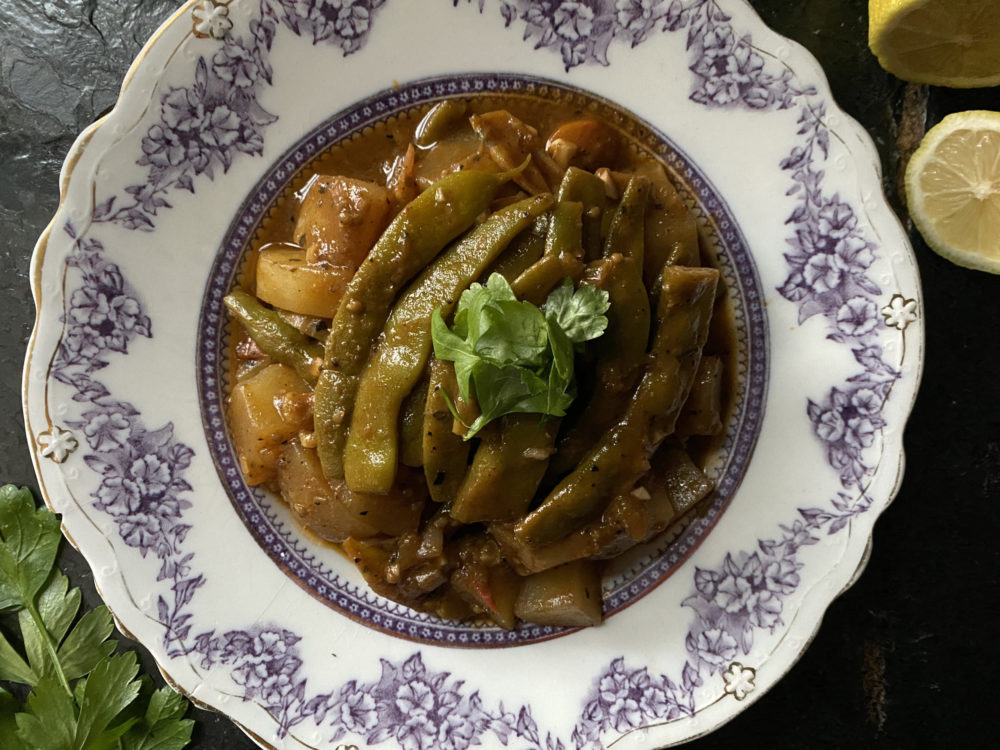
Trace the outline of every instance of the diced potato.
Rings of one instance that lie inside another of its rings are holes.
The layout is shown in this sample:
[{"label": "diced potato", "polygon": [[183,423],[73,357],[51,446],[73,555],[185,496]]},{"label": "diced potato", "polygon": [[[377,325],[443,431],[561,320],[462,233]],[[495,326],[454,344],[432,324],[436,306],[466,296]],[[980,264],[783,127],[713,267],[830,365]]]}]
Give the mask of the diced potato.
[{"label": "diced potato", "polygon": [[515,605],[515,613],[520,619],[537,624],[558,626],[579,627],[597,625],[602,621],[602,594],[599,564],[591,561],[581,560],[547,570],[525,578]]},{"label": "diced potato", "polygon": [[317,176],[309,183],[302,200],[294,235],[296,242],[305,248],[308,263],[326,262],[336,266],[345,266],[354,270],[360,265],[390,221],[393,203],[391,194],[386,188],[371,182],[340,176]]},{"label": "diced potato", "polygon": [[396,484],[388,494],[378,494],[350,491],[345,482],[340,492],[340,496],[345,506],[362,517],[382,533],[397,536],[408,531],[415,531],[419,526],[420,518],[427,492],[421,472],[401,465],[397,472]]},{"label": "diced potato", "polygon": [[336,312],[344,292],[354,273],[354,268],[334,265],[324,262],[312,264],[307,262],[306,251],[298,246],[276,242],[261,249],[257,262],[256,283],[257,296],[262,300],[278,308],[302,315],[320,318],[332,318]]},{"label": "diced potato", "polygon": [[323,539],[334,542],[341,542],[350,537],[365,539],[376,535],[378,530],[361,516],[345,507],[335,490],[324,477],[316,451],[303,447],[298,439],[292,439],[283,447],[278,467],[278,482],[281,493],[293,513],[301,523]]},{"label": "diced potato", "polygon": [[310,394],[310,388],[292,368],[279,364],[270,364],[236,385],[230,397],[230,424],[238,458],[248,484],[255,485],[271,480],[275,477],[282,444],[302,430],[311,428],[311,409],[291,408],[301,399],[288,396],[304,396]]},{"label": "diced potato", "polygon": [[686,452],[679,448],[667,446],[663,449],[655,459],[659,468],[660,480],[677,514],[686,512],[711,492],[714,484],[694,463]]}]

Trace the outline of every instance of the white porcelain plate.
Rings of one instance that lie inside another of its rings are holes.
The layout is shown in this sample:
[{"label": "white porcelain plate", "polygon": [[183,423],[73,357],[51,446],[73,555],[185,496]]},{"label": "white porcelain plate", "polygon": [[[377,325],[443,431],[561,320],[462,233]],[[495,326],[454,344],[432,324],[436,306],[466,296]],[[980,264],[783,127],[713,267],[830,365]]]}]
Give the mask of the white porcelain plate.
[{"label": "white porcelain plate", "polygon": [[[769,31],[742,0],[233,0],[188,2],[157,34],[132,68],[115,111],[80,136],[63,170],[63,203],[34,255],[33,282],[39,313],[25,372],[26,423],[45,497],[93,568],[97,585],[123,628],[149,648],[173,683],[190,696],[229,715],[263,744],[278,747],[406,748],[655,748],[697,737],[736,715],[783,675],[804,649],[830,602],[862,569],[875,520],[898,488],[902,466],[902,430],[919,381],[923,345],[919,280],[905,236],[882,197],[876,155],[868,136],[833,104],[820,68],[801,48]],[[298,531],[275,498],[246,486],[236,467],[221,405],[226,330],[219,305],[270,202],[322,148],[386,119],[448,97],[492,94],[559,98],[632,114],[660,142],[659,153],[698,220],[704,244],[718,257],[735,322],[738,389],[724,444],[709,468],[718,488],[700,518],[617,565],[605,581],[606,622],[586,631],[525,626],[513,631],[443,622],[370,594],[352,565]]]}]

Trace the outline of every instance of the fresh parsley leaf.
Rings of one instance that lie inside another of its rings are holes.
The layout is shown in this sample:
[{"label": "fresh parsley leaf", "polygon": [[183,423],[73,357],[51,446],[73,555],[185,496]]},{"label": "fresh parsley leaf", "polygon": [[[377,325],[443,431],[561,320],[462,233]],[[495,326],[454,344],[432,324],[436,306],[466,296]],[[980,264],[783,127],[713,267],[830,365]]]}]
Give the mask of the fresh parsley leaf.
[{"label": "fresh parsley leaf", "polygon": [[16,714],[20,708],[18,701],[8,692],[0,687],[0,746],[6,750],[31,750],[28,746],[23,743],[17,734]]},{"label": "fresh parsley leaf", "polygon": [[574,348],[572,342],[560,326],[551,318],[546,318],[547,333],[552,353],[552,366],[548,374],[547,391],[547,407],[544,413],[560,416],[564,415],[566,409],[572,402],[572,397],[568,392],[573,385],[574,367]]},{"label": "fresh parsley leaf", "polygon": [[469,431],[474,434],[491,421],[505,414],[518,412],[523,413],[541,412],[545,405],[546,387],[545,381],[533,372],[524,368],[510,366],[501,368],[491,364],[486,364],[478,370],[476,380],[476,392],[483,395],[479,401],[481,414],[469,427]]},{"label": "fresh parsley leaf", "polygon": [[141,720],[122,737],[122,750],[180,750],[187,745],[190,740],[194,724],[193,720],[182,718],[187,709],[187,701],[172,689],[164,687],[155,692],[149,697],[147,710]]},{"label": "fresh parsley leaf", "polygon": [[526,302],[500,300],[483,307],[479,316],[479,338],[472,342],[478,355],[500,366],[510,365],[533,368],[541,367],[544,363],[544,358],[548,345],[545,319],[538,307]]},{"label": "fresh parsley leaf", "polygon": [[476,365],[480,362],[480,358],[470,343],[462,336],[449,329],[442,316],[440,309],[436,309],[432,314],[431,323],[432,339],[435,355],[439,359],[453,362],[460,392],[464,397],[468,397],[471,387],[471,376]]},{"label": "fresh parsley leaf", "polygon": [[79,609],[81,601],[81,592],[77,588],[69,589],[69,579],[56,568],[50,576],[48,581],[38,597],[37,603],[38,609],[45,627],[55,642],[61,642],[73,621]]},{"label": "fresh parsley leaf", "polygon": [[34,500],[29,490],[8,485],[0,488],[0,610],[28,607],[48,577],[53,566],[61,537],[59,521],[51,512],[43,508],[36,509]]},{"label": "fresh parsley leaf", "polygon": [[35,676],[30,682],[35,683],[40,677],[51,676],[58,677],[57,662],[52,644],[56,645],[60,642],[79,610],[80,594],[78,589],[68,590],[68,579],[57,570],[53,570],[37,598],[37,614],[41,621],[41,625],[52,639],[50,643],[32,614],[28,609],[23,609],[18,612],[19,624],[28,661]]},{"label": "fresh parsley leaf", "polygon": [[608,293],[598,289],[591,285],[584,284],[574,291],[572,280],[567,278],[550,294],[543,306],[543,311],[547,318],[554,319],[556,324],[574,344],[579,344],[601,336],[607,328],[608,322],[604,314],[610,306]]},{"label": "fresh parsley leaf", "polygon": [[99,663],[114,652],[114,643],[108,640],[113,632],[113,623],[109,610],[103,605],[84,614],[59,648],[58,656],[67,679],[76,679],[94,670]]},{"label": "fresh parsley leaf", "polygon": [[112,747],[136,720],[131,719],[111,727],[116,716],[132,703],[139,694],[140,682],[134,678],[138,673],[138,664],[134,652],[126,652],[102,659],[88,676],[80,705],[80,711],[75,736],[75,747],[81,750],[104,750]]},{"label": "fresh parsley leaf", "polygon": [[33,684],[37,682],[39,677],[24,659],[0,632],[0,680],[15,682],[25,684]]},{"label": "fresh parsley leaf", "polygon": [[431,331],[436,357],[454,362],[459,391],[463,399],[477,401],[482,414],[468,427],[465,439],[469,439],[495,418],[512,413],[536,413],[558,417],[564,416],[574,397],[574,364],[575,346],[602,335],[607,325],[608,294],[587,285],[575,291],[572,280],[567,279],[552,293],[542,308],[516,299],[511,287],[502,276],[493,273],[485,284],[473,284],[461,294],[451,329],[438,309],[432,316]]},{"label": "fresh parsley leaf", "polygon": [[113,622],[106,607],[99,607],[78,617],[82,595],[54,565],[61,537],[58,519],[45,508],[37,508],[29,490],[0,486],[0,609],[16,614],[24,655],[0,632],[0,680],[22,683],[32,687],[25,707],[12,695],[0,687],[0,748],[16,750],[179,750],[189,743],[193,722],[182,718],[188,702],[169,688],[154,692],[148,677],[137,678],[138,666],[134,652],[114,655]]},{"label": "fresh parsley leaf", "polygon": [[76,747],[75,739],[76,731],[76,711],[73,698],[55,678],[47,677],[40,680],[34,687],[27,701],[27,711],[16,715],[19,738],[29,747],[39,750],[68,750]]}]

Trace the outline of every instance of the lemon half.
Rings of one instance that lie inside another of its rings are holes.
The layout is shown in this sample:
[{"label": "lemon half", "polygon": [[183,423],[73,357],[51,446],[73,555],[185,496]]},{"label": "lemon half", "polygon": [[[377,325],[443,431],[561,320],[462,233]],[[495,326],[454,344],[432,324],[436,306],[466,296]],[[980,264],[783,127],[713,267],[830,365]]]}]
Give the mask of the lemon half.
[{"label": "lemon half", "polygon": [[884,68],[904,80],[935,85],[966,88],[1000,84],[1000,0],[869,0],[869,45]]},{"label": "lemon half", "polygon": [[1000,112],[969,111],[949,115],[927,133],[908,164],[905,181],[909,211],[917,227],[931,248],[944,257],[962,266],[1000,274]]}]

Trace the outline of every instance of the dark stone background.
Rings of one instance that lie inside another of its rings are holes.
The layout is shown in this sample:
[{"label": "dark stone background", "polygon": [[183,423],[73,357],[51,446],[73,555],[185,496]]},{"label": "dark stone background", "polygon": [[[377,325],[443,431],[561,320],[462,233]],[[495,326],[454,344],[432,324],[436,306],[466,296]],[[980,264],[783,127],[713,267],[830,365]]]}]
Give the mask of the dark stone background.
[{"label": "dark stone background", "polygon": [[[910,231],[924,283],[928,357],[921,393],[906,432],[907,474],[899,497],[876,525],[873,555],[863,578],[830,607],[818,635],[799,663],[769,694],[727,726],[696,743],[703,748],[957,748],[987,747],[992,717],[983,711],[995,698],[1000,523],[995,504],[1000,498],[1000,277],[961,269],[937,257]],[[0,355],[0,391],[5,419],[0,424],[0,480],[37,488],[24,437],[20,401],[21,364],[33,317],[27,270],[32,247],[58,205],[58,169],[76,134],[113,105],[123,74],[146,38],[181,3],[173,0],[0,0]],[[910,88],[913,105],[904,118],[905,86],[879,68],[866,46],[867,4],[864,0],[750,0],[768,24],[809,48],[824,66],[839,104],[869,130],[882,152],[887,194],[900,215],[905,215],[896,188],[900,123],[922,126],[920,100],[925,94],[928,128],[949,112],[967,109],[1000,109],[1000,88],[960,91]],[[221,715],[192,710],[198,722],[193,748],[250,748],[254,745]],[[92,606],[98,602],[87,567],[67,544],[61,562]]]}]

